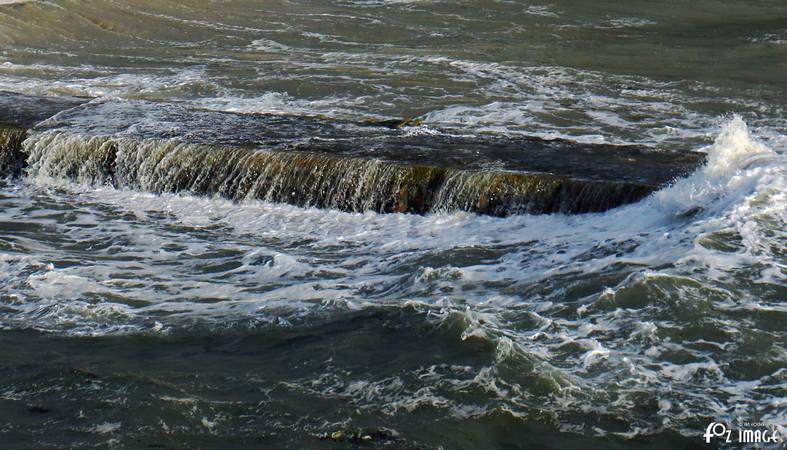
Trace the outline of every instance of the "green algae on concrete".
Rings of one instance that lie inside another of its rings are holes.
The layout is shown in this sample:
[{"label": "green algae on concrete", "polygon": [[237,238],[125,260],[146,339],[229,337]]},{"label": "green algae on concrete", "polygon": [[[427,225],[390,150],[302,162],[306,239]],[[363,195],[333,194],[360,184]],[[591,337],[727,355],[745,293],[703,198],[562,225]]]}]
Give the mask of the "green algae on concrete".
[{"label": "green algae on concrete", "polygon": [[9,177],[18,176],[26,165],[27,154],[23,152],[22,144],[27,136],[27,130],[23,128],[13,127],[0,127],[0,177]]},{"label": "green algae on concrete", "polygon": [[637,200],[653,191],[654,187],[638,183],[577,179],[547,174],[472,169],[468,170],[296,150],[265,151],[247,147],[192,144],[170,140],[104,136],[86,136],[50,131],[36,134],[25,142],[25,153],[30,153],[32,172],[89,184],[103,184],[158,193],[181,192],[199,195],[218,195],[233,200],[261,200],[309,207],[330,208],[353,212],[373,211],[383,213],[399,212],[420,214],[442,211],[466,211],[495,216],[504,216],[520,213],[575,213],[603,211],[615,206]]}]

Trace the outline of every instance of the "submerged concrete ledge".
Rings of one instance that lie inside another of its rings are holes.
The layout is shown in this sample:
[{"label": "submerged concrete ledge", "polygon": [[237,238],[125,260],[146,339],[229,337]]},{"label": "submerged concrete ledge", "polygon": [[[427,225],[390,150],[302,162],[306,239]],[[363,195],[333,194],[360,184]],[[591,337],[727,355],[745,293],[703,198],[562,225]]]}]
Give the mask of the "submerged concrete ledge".
[{"label": "submerged concrete ledge", "polygon": [[60,112],[82,105],[91,100],[87,98],[69,97],[65,96],[59,97],[52,97],[36,96],[3,91],[0,91],[0,127],[32,128],[38,123],[55,115]]},{"label": "submerged concrete ledge", "polygon": [[[349,211],[422,213],[459,210],[499,216],[522,213],[570,213],[599,212],[640,199],[679,176],[687,175],[704,161],[701,154],[661,151],[644,147],[584,144],[568,141],[486,135],[464,135],[419,127],[392,128],[388,122],[366,123],[303,116],[229,113],[191,109],[176,105],[135,101],[77,101],[70,98],[64,109],[26,131],[18,126],[4,128],[0,142],[0,169],[7,174],[19,173],[24,168],[30,176],[40,175],[153,192],[186,192],[198,195],[218,195],[235,200],[254,199]],[[0,114],[0,124],[10,122]]]}]

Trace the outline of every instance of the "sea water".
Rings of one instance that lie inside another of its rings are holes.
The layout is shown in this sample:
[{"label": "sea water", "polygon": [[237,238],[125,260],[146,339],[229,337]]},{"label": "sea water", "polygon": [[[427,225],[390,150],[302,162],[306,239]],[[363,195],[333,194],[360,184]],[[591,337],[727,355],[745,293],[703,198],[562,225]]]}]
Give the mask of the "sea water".
[{"label": "sea water", "polygon": [[180,194],[160,194],[75,182],[37,171],[0,185],[0,447],[323,448],[338,445],[402,448],[685,448],[706,446],[703,434],[711,423],[787,431],[786,185],[787,9],[782,2],[609,2],[427,1],[249,2],[68,1],[52,0],[0,6],[0,89],[29,94],[98,96],[117,101],[141,99],[223,111],[320,115],[339,119],[420,118],[420,132],[500,133],[705,152],[707,164],[641,201],[602,213],[488,217],[458,211],[423,215],[360,213]]}]

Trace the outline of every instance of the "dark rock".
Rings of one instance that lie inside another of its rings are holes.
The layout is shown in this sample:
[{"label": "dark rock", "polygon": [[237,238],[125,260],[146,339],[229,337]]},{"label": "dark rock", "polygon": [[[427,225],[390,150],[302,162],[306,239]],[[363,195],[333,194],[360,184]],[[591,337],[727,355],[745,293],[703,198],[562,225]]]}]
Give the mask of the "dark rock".
[{"label": "dark rock", "polygon": [[28,411],[32,413],[40,414],[44,414],[52,412],[52,409],[39,405],[32,405],[34,406],[29,407]]}]

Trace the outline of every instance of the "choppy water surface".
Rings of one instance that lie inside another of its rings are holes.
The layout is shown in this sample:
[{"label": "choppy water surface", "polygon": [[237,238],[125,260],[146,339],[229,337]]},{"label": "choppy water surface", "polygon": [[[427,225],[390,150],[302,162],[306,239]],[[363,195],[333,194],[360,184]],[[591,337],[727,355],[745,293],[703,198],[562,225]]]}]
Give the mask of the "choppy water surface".
[{"label": "choppy water surface", "polygon": [[17,92],[162,100],[219,110],[321,114],[342,118],[417,116],[429,127],[562,137],[580,141],[632,143],[708,152],[708,162],[695,173],[635,204],[598,214],[486,217],[463,213],[418,215],[355,213],[87,186],[38,174],[0,183],[0,440],[9,447],[332,447],[321,435],[342,431],[345,445],[415,448],[600,447],[686,448],[700,445],[708,422],[761,422],[787,431],[787,236],[786,151],[787,10],[782,2],[626,2],[446,2],[408,1],[274,2],[37,1],[0,7],[0,88]]},{"label": "choppy water surface", "polygon": [[586,140],[661,142],[686,145],[693,138],[705,137],[719,115],[734,111],[745,115],[750,126],[771,125],[784,132],[785,76],[787,69],[787,6],[781,1],[726,2],[718,1],[619,4],[615,1],[568,1],[544,4],[516,1],[270,1],[177,1],[38,1],[4,7],[0,15],[0,88],[31,93],[57,93],[182,100],[213,108],[240,111],[306,111],[351,116],[421,116],[431,123],[525,132],[550,136],[567,134]]}]

